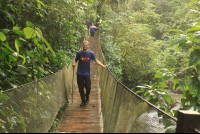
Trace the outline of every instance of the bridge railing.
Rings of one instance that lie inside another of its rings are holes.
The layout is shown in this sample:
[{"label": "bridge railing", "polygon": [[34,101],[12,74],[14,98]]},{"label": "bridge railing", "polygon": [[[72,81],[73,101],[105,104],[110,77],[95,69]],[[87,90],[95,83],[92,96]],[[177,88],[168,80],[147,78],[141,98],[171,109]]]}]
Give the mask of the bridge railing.
[{"label": "bridge railing", "polygon": [[[98,68],[98,72],[101,91],[102,111],[103,117],[104,133],[145,133],[143,132],[152,133],[157,133],[162,132],[160,133],[170,132],[175,133],[177,120],[168,114],[161,110],[156,107],[135,93],[117,80],[112,74],[109,69],[106,69],[99,66]],[[97,59],[98,59],[104,64],[106,64],[104,60],[104,56],[102,55],[101,48],[100,39],[100,35],[99,30],[94,37],[97,42],[96,46],[98,51],[97,55]]]},{"label": "bridge railing", "polygon": [[[7,132],[11,133],[13,132],[17,133],[22,132],[29,133],[46,133],[50,129],[59,109],[67,103],[71,99],[73,70],[71,63],[69,67],[64,68],[58,72],[49,76],[16,88],[10,89],[0,93],[0,132],[2,133]],[[74,87],[76,84],[76,76],[75,74],[74,83]]]}]

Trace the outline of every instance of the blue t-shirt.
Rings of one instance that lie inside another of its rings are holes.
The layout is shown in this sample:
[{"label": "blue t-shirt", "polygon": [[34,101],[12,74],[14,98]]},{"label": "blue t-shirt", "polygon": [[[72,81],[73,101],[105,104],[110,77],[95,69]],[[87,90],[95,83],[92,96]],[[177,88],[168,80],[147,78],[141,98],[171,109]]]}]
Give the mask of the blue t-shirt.
[{"label": "blue t-shirt", "polygon": [[82,50],[78,52],[75,59],[76,63],[78,61],[80,62],[78,62],[77,75],[90,75],[90,64],[91,60],[95,60],[96,58],[94,54],[91,50],[88,50],[85,54]]},{"label": "blue t-shirt", "polygon": [[95,32],[95,27],[93,26],[90,27],[90,32]]}]

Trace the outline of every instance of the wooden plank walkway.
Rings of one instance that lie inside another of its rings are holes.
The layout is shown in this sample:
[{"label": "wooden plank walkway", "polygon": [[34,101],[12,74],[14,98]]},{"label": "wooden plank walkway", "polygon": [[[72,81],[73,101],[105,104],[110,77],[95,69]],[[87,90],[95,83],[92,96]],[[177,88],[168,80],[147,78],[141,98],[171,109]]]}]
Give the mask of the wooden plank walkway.
[{"label": "wooden plank walkway", "polygon": [[[60,122],[57,127],[56,133],[103,133],[103,123],[101,109],[101,103],[100,92],[99,83],[97,75],[97,67],[98,65],[94,62],[92,60],[91,65],[91,87],[90,98],[90,102],[84,106],[80,106],[81,100],[80,95],[78,90],[78,86],[74,91],[73,98],[73,102],[70,102],[68,107],[65,111]],[[90,47],[89,49],[96,53],[96,51],[95,46],[94,48],[95,42],[94,41],[90,41]]]}]

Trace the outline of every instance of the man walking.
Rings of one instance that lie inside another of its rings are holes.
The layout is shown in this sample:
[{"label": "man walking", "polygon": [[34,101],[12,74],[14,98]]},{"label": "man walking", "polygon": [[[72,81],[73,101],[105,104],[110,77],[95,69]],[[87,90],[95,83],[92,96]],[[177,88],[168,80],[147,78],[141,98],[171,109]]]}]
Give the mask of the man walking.
[{"label": "man walking", "polygon": [[[109,67],[107,65],[103,65],[99,60],[97,60],[94,54],[91,50],[87,49],[89,48],[89,42],[87,41],[83,41],[83,45],[82,46],[83,48],[84,49],[78,52],[77,53],[75,60],[73,62],[73,67],[75,67],[77,63],[77,61],[79,61],[77,71],[77,82],[81,99],[82,101],[80,105],[81,106],[86,105],[84,104],[89,103],[89,97],[91,89],[90,69],[90,64],[91,60],[93,60],[99,65],[105,68]],[[86,89],[86,95],[84,93],[84,86]],[[86,98],[84,97],[86,96]]]}]

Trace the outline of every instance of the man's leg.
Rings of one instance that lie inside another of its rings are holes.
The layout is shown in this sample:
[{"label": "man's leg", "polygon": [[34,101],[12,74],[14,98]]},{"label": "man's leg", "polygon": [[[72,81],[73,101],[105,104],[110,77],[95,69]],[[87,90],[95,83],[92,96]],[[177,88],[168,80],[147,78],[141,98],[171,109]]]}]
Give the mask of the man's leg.
[{"label": "man's leg", "polygon": [[86,95],[86,103],[89,103],[89,97],[91,89],[91,82],[90,75],[86,75],[85,77],[85,81]]},{"label": "man's leg", "polygon": [[84,88],[84,81],[83,77],[85,77],[81,75],[77,75],[77,81],[80,95],[82,102],[80,105],[81,106],[85,105],[85,101]]}]

